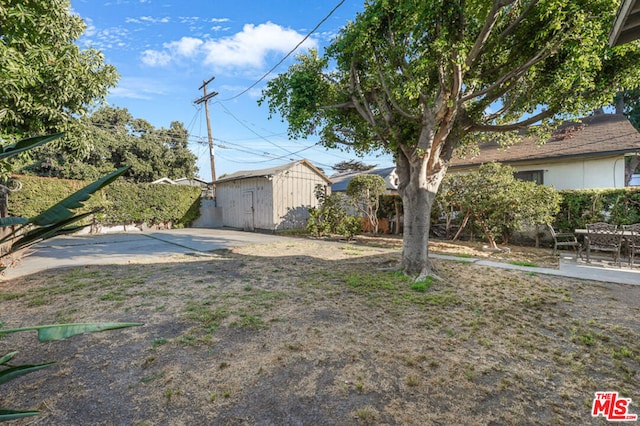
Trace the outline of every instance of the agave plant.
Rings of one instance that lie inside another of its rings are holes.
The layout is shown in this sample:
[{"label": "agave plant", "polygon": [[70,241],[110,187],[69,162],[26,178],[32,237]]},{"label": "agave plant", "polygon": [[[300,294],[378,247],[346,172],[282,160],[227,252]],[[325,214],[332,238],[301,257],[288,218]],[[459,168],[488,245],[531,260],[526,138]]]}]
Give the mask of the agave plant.
[{"label": "agave plant", "polygon": [[[40,214],[32,218],[12,217],[0,218],[0,228],[13,227],[0,241],[0,246],[5,245],[5,251],[0,255],[1,259],[49,238],[74,232],[83,226],[73,225],[96,211],[75,214],[74,209],[82,207],[84,202],[94,193],[110,183],[125,172],[129,167],[124,167],[84,187]],[[109,330],[141,325],[137,323],[108,323],[44,325],[10,329],[3,329],[0,322],[0,338],[10,333],[37,330],[39,342],[62,339],[83,333]],[[18,352],[11,352],[0,356],[0,385],[29,373],[51,366],[56,362],[26,365],[14,365],[10,363]],[[60,138],[62,133],[28,138],[0,149],[0,162],[41,145]],[[0,408],[0,422],[36,415],[38,411],[22,411]],[[1,265],[0,272],[7,266]]]},{"label": "agave plant", "polygon": [[[0,239],[0,245],[5,245],[5,251],[0,255],[1,259],[44,240],[60,235],[76,232],[82,226],[71,226],[75,223],[97,212],[74,213],[74,210],[83,206],[83,202],[88,200],[90,196],[113,181],[127,171],[130,167],[123,167],[101,178],[79,190],[50,208],[33,218],[13,217],[0,218],[0,229],[13,226],[13,230]],[[21,140],[14,144],[3,148],[0,152],[0,161],[4,160],[59,138],[64,134],[58,133],[53,135],[33,137]],[[4,270],[7,266],[1,265],[0,271]]]},{"label": "agave plant", "polygon": [[[94,332],[117,329],[142,325],[137,323],[100,323],[96,324],[66,324],[37,326],[9,329],[0,329],[0,339],[7,334],[32,330],[36,330],[38,335],[38,340],[42,342],[62,339],[79,334],[90,332]],[[10,362],[18,352],[14,351],[6,354],[0,358],[0,385],[32,372],[54,365],[57,362],[50,362],[39,364],[17,365],[12,365]],[[22,411],[0,408],[0,422],[37,415],[39,412],[35,410]]]}]

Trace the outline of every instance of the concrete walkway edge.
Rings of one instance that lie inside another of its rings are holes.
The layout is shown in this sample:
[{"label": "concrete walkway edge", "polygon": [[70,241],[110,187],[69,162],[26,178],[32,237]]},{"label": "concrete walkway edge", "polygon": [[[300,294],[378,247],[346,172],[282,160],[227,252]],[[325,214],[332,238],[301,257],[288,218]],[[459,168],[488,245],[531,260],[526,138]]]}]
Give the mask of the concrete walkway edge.
[{"label": "concrete walkway edge", "polygon": [[595,281],[624,284],[640,285],[640,267],[633,270],[616,267],[608,267],[596,266],[581,262],[577,262],[576,258],[571,255],[561,254],[559,262],[559,269],[523,266],[477,258],[464,258],[455,256],[431,254],[430,257],[447,260],[472,263],[476,265],[534,273]]}]

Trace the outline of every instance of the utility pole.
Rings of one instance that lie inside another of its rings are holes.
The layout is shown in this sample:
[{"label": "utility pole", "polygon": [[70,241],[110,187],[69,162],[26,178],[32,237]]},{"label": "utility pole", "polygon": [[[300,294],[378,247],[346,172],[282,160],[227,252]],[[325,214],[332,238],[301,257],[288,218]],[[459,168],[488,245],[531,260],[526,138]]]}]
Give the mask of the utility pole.
[{"label": "utility pole", "polygon": [[[210,155],[211,172],[212,182],[215,182],[216,178],[215,165],[215,158],[213,140],[209,113],[208,102],[209,99],[215,97],[219,93],[214,91],[208,94],[207,91],[207,85],[215,79],[215,77],[213,77],[208,80],[203,82],[203,84],[198,88],[204,90],[204,95],[200,98],[194,101],[196,105],[204,102],[205,106],[205,110],[207,126],[208,136],[208,140]],[[213,188],[213,198],[216,199],[216,187],[214,183]]]}]

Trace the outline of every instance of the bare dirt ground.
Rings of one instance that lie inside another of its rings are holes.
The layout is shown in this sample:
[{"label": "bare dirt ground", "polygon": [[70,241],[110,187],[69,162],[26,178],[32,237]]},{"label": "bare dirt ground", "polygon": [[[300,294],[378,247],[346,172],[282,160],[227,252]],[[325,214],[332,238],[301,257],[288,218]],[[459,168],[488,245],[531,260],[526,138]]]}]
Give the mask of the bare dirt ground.
[{"label": "bare dirt ground", "polygon": [[[594,392],[613,390],[633,399],[629,411],[640,414],[640,287],[590,282],[484,267],[456,261],[435,260],[442,282],[414,283],[394,270],[401,255],[393,241],[364,241],[368,245],[301,240],[215,252],[208,258],[176,257],[154,264],[89,267],[45,272],[0,284],[0,318],[5,328],[44,323],[114,321],[145,323],[140,327],[73,337],[65,341],[38,344],[34,334],[12,335],[0,341],[0,354],[19,349],[16,363],[59,361],[56,365],[1,387],[0,407],[41,410],[40,416],[15,422],[19,424],[73,425],[340,425],[377,424],[434,425],[608,424],[602,417],[595,419],[590,416]],[[513,249],[499,259],[531,262],[546,267],[557,263],[548,249]],[[477,256],[486,255],[474,244],[432,243],[433,251]]]}]

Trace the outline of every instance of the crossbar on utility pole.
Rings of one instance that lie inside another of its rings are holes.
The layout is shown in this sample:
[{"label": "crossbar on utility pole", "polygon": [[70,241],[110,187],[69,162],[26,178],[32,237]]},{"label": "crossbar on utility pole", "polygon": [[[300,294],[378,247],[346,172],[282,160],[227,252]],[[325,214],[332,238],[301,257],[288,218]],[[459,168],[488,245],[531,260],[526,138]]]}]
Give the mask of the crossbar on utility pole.
[{"label": "crossbar on utility pole", "polygon": [[[216,77],[213,77],[208,80],[203,82],[203,84],[198,88],[204,90],[204,95],[200,98],[194,101],[195,104],[205,103],[205,112],[207,125],[208,137],[208,141],[210,153],[211,174],[213,183],[216,179],[215,164],[215,157],[212,133],[209,112],[208,104],[208,100],[218,95],[218,92],[207,93],[207,85],[213,81]],[[217,185],[213,184],[213,198],[216,199],[216,186]]]}]

